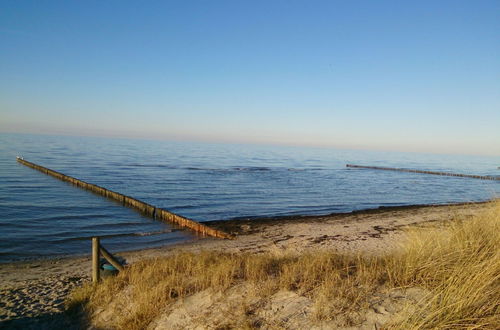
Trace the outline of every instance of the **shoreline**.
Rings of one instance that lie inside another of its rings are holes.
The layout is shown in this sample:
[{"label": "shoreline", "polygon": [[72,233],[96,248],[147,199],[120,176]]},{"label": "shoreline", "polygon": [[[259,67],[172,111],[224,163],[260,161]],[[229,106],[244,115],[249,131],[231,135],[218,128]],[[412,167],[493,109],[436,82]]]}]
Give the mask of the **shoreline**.
[{"label": "shoreline", "polygon": [[[258,216],[240,217],[230,218],[226,220],[211,220],[200,222],[214,228],[224,230],[231,230],[238,235],[242,233],[239,228],[243,224],[258,228],[260,226],[268,224],[284,224],[303,221],[306,222],[310,221],[315,222],[328,218],[342,217],[354,215],[377,214],[390,211],[401,211],[431,207],[462,206],[488,204],[500,199],[500,198],[493,198],[488,200],[464,202],[436,204],[417,204],[405,205],[381,206],[374,208],[369,208],[343,212],[334,212],[325,214],[311,215],[294,215],[272,216],[266,217]],[[0,262],[0,267],[7,265],[24,265],[28,266],[34,263],[48,263],[74,259],[85,260],[90,260],[90,248],[88,254],[72,254],[49,257],[44,256],[4,262]],[[165,250],[170,248],[181,247],[185,245],[195,244],[201,240],[211,239],[211,237],[196,237],[192,235],[196,238],[180,242],[156,247],[121,250],[114,251],[113,253],[120,254],[134,254],[142,251],[157,250]],[[181,228],[178,230],[186,230]]]},{"label": "shoreline", "polygon": [[319,219],[349,216],[354,215],[377,214],[390,211],[403,211],[431,207],[448,207],[472,205],[477,205],[493,203],[500,198],[493,198],[485,201],[457,202],[457,203],[429,204],[417,204],[405,205],[385,206],[381,206],[374,208],[369,208],[344,212],[334,212],[326,214],[312,215],[291,215],[262,217],[239,217],[226,220],[211,220],[202,222],[210,226],[225,228],[223,227],[230,227],[243,223],[255,226],[264,224],[279,223],[302,221],[319,221]]},{"label": "shoreline", "polygon": [[[487,201],[438,205],[418,205],[382,207],[345,213],[336,213],[320,216],[299,216],[250,219],[207,221],[206,224],[217,229],[222,229],[237,236],[234,240],[206,238],[161,247],[122,252],[111,252],[125,258],[129,264],[146,259],[164,256],[181,251],[196,252],[207,250],[224,251],[230,253],[282,253],[324,249],[351,254],[365,253],[378,255],[397,250],[404,237],[403,233],[406,228],[417,226],[432,226],[459,216],[465,219],[485,209],[497,199]],[[0,327],[4,321],[31,318],[62,313],[64,300],[72,289],[90,280],[91,267],[90,256],[71,256],[52,259],[41,259],[0,264]]]}]

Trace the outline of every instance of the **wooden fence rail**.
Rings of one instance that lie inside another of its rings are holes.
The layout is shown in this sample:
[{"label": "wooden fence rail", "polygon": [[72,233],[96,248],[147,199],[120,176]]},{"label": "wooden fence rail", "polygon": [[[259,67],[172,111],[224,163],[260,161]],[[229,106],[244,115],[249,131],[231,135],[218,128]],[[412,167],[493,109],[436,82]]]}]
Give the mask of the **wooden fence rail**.
[{"label": "wooden fence rail", "polygon": [[396,171],[414,173],[418,173],[436,175],[446,176],[463,177],[478,179],[485,180],[500,180],[500,177],[490,176],[471,175],[465,174],[460,174],[444,172],[431,171],[419,170],[399,168],[382,167],[374,166],[365,166],[359,165],[347,164],[346,167],[351,168],[368,169],[381,170]]},{"label": "wooden fence rail", "polygon": [[100,237],[92,237],[92,282],[97,284],[100,280],[100,254],[115,268],[119,271],[124,271],[124,266],[109,252],[100,244]]},{"label": "wooden fence rail", "polygon": [[69,182],[76,186],[114,200],[120,202],[122,205],[137,209],[142,213],[153,218],[172,223],[180,227],[189,229],[201,235],[227,239],[231,239],[235,238],[231,235],[222,231],[214,229],[190,219],[176,214],[164,209],[156,207],[136,199],[84,181],[63,174],[28,161],[20,157],[17,157],[17,161],[22,164],[64,181]]}]

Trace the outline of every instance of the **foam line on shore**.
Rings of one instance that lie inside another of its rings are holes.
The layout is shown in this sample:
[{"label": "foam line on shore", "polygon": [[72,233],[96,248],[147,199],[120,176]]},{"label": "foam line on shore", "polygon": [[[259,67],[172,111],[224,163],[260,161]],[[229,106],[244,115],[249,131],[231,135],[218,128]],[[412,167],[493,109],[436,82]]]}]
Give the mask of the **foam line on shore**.
[{"label": "foam line on shore", "polygon": [[20,157],[17,157],[17,162],[63,181],[69,182],[76,186],[116,201],[120,202],[122,205],[137,209],[142,213],[155,219],[157,219],[174,224],[180,227],[189,229],[199,234],[206,236],[210,236],[220,238],[230,239],[235,238],[231,235],[219,230],[214,229],[190,219],[176,214],[169,211],[146,203],[139,200],[87,182],[63,174],[28,161]]}]

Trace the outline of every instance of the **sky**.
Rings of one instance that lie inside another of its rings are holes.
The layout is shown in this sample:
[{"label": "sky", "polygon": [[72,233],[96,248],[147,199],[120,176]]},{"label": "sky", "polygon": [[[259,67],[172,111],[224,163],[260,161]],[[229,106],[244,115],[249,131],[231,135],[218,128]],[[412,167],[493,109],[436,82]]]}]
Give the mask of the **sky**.
[{"label": "sky", "polygon": [[340,148],[471,154],[500,155],[500,1],[182,1],[1,1],[0,6],[0,132],[104,136],[222,142],[323,146]]}]

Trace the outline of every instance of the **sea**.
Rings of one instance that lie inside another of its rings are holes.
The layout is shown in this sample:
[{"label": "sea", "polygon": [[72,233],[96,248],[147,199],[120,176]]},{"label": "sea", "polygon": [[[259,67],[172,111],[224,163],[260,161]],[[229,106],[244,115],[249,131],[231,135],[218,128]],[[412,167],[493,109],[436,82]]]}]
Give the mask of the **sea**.
[{"label": "sea", "polygon": [[16,162],[16,156],[85,181],[104,187],[201,222],[213,220],[244,219],[298,215],[320,215],[389,206],[456,203],[461,202],[484,201],[500,195],[500,182],[463,178],[399,172],[346,168],[346,164],[396,167],[425,170],[496,176],[500,174],[500,157],[429,154],[260,145],[226,144],[111,138],[10,134],[0,134],[0,263],[18,261],[90,254],[92,236],[100,236],[102,244],[113,252],[157,247],[200,239],[189,232],[152,219],[120,204],[51,177]]}]

